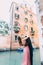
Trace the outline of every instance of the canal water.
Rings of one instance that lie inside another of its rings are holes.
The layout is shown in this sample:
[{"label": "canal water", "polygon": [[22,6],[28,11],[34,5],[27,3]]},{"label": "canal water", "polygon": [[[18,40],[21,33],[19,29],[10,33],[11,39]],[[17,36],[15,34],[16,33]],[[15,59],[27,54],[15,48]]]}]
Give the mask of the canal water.
[{"label": "canal water", "polygon": [[[12,52],[0,52],[0,65],[21,65],[23,54],[23,53],[15,51],[10,51]],[[36,48],[33,53],[33,65],[40,65],[40,53],[38,48],[36,51]]]}]

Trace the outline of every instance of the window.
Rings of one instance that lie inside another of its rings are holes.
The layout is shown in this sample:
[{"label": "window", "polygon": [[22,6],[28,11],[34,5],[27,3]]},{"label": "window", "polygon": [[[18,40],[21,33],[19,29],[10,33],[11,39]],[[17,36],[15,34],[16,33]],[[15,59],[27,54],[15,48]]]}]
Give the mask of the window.
[{"label": "window", "polygon": [[25,4],[25,8],[27,8],[27,4]]},{"label": "window", "polygon": [[14,22],[16,27],[17,25],[18,27],[18,22],[17,21]]},{"label": "window", "polygon": [[39,0],[35,0],[35,3],[39,2],[37,1]]},{"label": "window", "polygon": [[26,24],[24,27],[25,31],[29,30],[28,29],[28,26]]},{"label": "window", "polygon": [[27,22],[28,22],[28,18],[25,18],[24,21]]},{"label": "window", "polygon": [[31,27],[31,31],[33,31],[33,27]]},{"label": "window", "polygon": [[43,16],[41,16],[41,23],[43,27]]},{"label": "window", "polygon": [[32,26],[31,28],[31,32],[34,33],[34,30]]},{"label": "window", "polygon": [[19,19],[19,14],[16,14],[15,12],[15,19]]},{"label": "window", "polygon": [[33,24],[33,20],[31,20],[30,23]]},{"label": "window", "polygon": [[19,11],[19,7],[18,6],[15,7],[17,11],[18,9]]},{"label": "window", "polygon": [[14,37],[14,41],[17,42],[18,40],[18,36],[16,34]]},{"label": "window", "polygon": [[20,31],[20,27],[18,26],[14,26],[14,32],[17,33]]},{"label": "window", "polygon": [[32,14],[29,15],[32,16]]},{"label": "window", "polygon": [[30,9],[31,10],[32,10],[31,6]]},{"label": "window", "polygon": [[25,15],[27,15],[29,13],[26,11],[24,11]]},{"label": "window", "polygon": [[35,32],[32,26],[31,28],[31,36],[34,36]]}]

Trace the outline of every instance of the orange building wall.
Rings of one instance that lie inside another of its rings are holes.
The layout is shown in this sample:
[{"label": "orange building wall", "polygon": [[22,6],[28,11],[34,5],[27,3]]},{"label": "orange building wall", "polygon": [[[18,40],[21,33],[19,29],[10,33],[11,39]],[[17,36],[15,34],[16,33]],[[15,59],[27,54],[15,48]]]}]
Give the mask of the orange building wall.
[{"label": "orange building wall", "polygon": [[[33,36],[34,38],[34,43],[31,44],[34,46],[39,47],[38,32],[37,21],[36,14],[35,14],[30,10],[28,8],[24,8],[20,6],[19,5],[19,10],[18,11],[14,10],[14,13],[20,14],[20,16],[19,20],[16,20],[14,16],[13,18],[13,26],[15,22],[14,21],[18,21],[20,25],[19,24],[20,30],[20,32],[19,33],[15,33],[13,30],[12,35],[12,48],[18,47],[19,46],[18,42],[15,42],[14,39],[15,34],[17,34],[19,36],[23,35],[21,34],[27,35],[31,38],[32,37],[30,33],[30,30],[32,26],[35,32],[35,35]],[[28,30],[26,31],[24,30],[24,26],[27,25],[28,26]],[[24,19],[26,16],[28,18],[28,22],[25,22]],[[29,13],[26,15],[24,14],[24,10],[25,10]],[[33,20],[33,24],[30,23],[31,20]],[[30,14],[32,14],[32,17],[30,17]],[[15,8],[14,7],[14,9],[15,9]]]}]

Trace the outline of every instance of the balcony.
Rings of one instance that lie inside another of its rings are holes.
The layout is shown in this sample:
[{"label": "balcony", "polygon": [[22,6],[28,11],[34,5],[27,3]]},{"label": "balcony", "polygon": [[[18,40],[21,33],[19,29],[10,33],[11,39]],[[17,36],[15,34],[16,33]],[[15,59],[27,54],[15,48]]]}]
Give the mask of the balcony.
[{"label": "balcony", "polygon": [[32,31],[30,32],[31,36],[34,36],[35,32],[36,31]]},{"label": "balcony", "polygon": [[14,26],[14,31],[15,33],[19,33],[20,29],[20,27],[16,26]]}]

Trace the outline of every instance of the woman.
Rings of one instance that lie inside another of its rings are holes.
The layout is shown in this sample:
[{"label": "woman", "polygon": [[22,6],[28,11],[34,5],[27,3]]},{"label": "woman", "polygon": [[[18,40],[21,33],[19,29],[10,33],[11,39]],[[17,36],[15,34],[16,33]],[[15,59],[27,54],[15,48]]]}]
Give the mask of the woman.
[{"label": "woman", "polygon": [[33,65],[33,49],[32,44],[29,36],[26,40],[28,46],[30,51],[30,57],[31,65]]},{"label": "woman", "polygon": [[[22,38],[18,37],[19,44],[24,46],[24,47],[23,60],[22,65],[32,65],[32,59],[33,53],[32,48],[31,41],[29,37],[27,38],[25,38],[21,40],[21,39]],[[21,42],[20,43],[20,41],[21,41]]]}]

